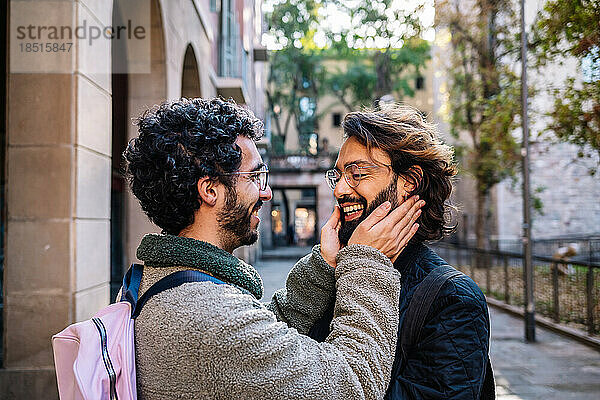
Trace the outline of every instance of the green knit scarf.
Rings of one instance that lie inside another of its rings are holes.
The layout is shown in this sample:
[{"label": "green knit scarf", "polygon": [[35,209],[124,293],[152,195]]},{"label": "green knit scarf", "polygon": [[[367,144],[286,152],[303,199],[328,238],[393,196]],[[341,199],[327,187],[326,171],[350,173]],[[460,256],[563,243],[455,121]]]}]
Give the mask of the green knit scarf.
[{"label": "green knit scarf", "polygon": [[261,278],[257,271],[252,267],[231,254],[209,243],[190,238],[159,234],[147,234],[143,238],[136,252],[137,257],[147,265],[154,267],[166,267],[179,266],[199,269],[212,275],[226,282],[237,286],[250,292],[255,298],[260,299],[263,294],[263,286]]}]

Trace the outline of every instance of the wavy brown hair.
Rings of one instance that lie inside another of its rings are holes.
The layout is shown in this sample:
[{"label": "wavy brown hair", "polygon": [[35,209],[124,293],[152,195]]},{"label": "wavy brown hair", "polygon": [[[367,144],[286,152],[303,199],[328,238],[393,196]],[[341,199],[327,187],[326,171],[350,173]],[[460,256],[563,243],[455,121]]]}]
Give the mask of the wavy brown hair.
[{"label": "wavy brown hair", "polygon": [[345,116],[343,123],[344,134],[346,138],[354,137],[370,151],[375,147],[385,151],[390,156],[392,168],[395,174],[401,176],[415,187],[409,195],[417,195],[426,202],[419,220],[419,229],[415,236],[417,241],[438,240],[452,232],[456,226],[448,226],[447,221],[450,209],[455,209],[448,201],[452,190],[452,180],[457,172],[453,148],[443,143],[440,139],[436,126],[427,122],[422,113],[412,107],[397,105],[387,105],[378,110],[368,110],[350,113]]}]

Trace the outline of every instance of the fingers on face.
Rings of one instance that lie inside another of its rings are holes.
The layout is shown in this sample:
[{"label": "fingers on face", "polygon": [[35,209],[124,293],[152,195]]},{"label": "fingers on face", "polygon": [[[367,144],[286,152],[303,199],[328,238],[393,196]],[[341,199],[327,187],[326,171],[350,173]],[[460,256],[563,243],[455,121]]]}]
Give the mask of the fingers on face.
[{"label": "fingers on face", "polygon": [[419,196],[413,196],[408,200],[388,214],[390,215],[379,222],[378,227],[381,227],[383,229],[394,229],[400,224],[402,228],[407,225],[416,212],[426,202],[422,201],[417,201]]},{"label": "fingers on face", "polygon": [[366,230],[370,230],[374,225],[378,223],[388,215],[391,205],[390,201],[386,201],[374,210],[371,214],[366,217],[364,221],[358,225]]}]

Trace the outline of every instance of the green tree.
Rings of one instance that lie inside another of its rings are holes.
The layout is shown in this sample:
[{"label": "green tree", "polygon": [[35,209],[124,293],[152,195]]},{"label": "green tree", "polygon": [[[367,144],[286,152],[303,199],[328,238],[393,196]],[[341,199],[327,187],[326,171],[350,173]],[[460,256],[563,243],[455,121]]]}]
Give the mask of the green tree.
[{"label": "green tree", "polygon": [[[287,1],[273,0],[266,15],[269,29],[268,33],[279,49],[270,53],[270,69],[267,88],[267,97],[273,123],[272,145],[275,151],[281,152],[291,126],[295,126],[300,138],[301,147],[313,133],[318,131],[319,115],[316,111],[319,98],[324,94],[333,95],[350,111],[364,105],[371,105],[383,95],[392,94],[397,101],[414,95],[414,82],[430,57],[430,44],[419,37],[420,29],[417,11],[421,6],[408,9],[392,7],[392,0],[378,0],[374,2],[363,0],[349,8],[341,1],[330,0],[330,4],[335,2],[339,9],[350,14],[353,21],[353,26],[336,33],[329,25],[323,23],[323,15],[320,11],[326,0],[295,0]],[[324,48],[319,48],[315,42],[315,34],[327,37],[328,41]],[[328,110],[319,110],[323,115]]]},{"label": "green tree", "polygon": [[365,100],[357,89],[363,90],[361,78],[367,78],[372,99],[376,101],[386,95],[393,95],[397,101],[406,95],[411,96],[415,94],[408,81],[409,77],[404,73],[408,66],[413,66],[412,72],[416,75],[429,57],[429,43],[419,38],[422,31],[420,16],[427,1],[401,3],[393,0],[359,0],[354,2],[337,1],[338,7],[351,16],[352,25],[339,34],[330,35],[334,49],[338,50],[338,56],[344,58],[350,55],[351,49],[359,50],[358,57],[364,61],[350,68],[345,73],[339,74],[336,78],[354,97],[357,103],[361,103]]},{"label": "green tree", "polygon": [[387,70],[388,76],[384,79],[392,84],[387,94],[392,94],[396,101],[400,101],[404,98],[414,96],[415,92],[414,82],[424,68],[426,63],[430,58],[430,46],[428,42],[419,38],[414,38],[406,42],[400,49],[352,49],[348,51],[339,52],[334,49],[331,57],[339,60],[340,67],[332,68],[327,71],[325,86],[328,91],[332,94],[350,111],[354,110],[362,106],[372,105],[376,99],[380,98],[377,87],[379,81],[377,64],[374,60],[382,51],[386,53],[390,61],[390,66]]},{"label": "green tree", "polygon": [[[589,157],[594,152],[600,157],[600,2],[596,0],[549,0],[538,14],[534,27],[532,44],[534,48],[538,66],[542,67],[551,62],[562,61],[568,58],[574,58],[578,60],[583,73],[582,80],[569,76],[561,88],[553,87],[550,92],[554,99],[553,109],[547,114],[552,118],[548,128],[560,140],[578,145],[580,148],[579,157]],[[595,173],[598,168],[593,168],[590,173]]]},{"label": "green tree", "polygon": [[519,123],[517,118],[520,114],[520,81],[511,68],[511,53],[516,50],[514,27],[519,27],[510,0],[478,0],[472,2],[473,7],[459,7],[459,2],[450,0],[436,2],[437,22],[439,28],[447,28],[451,36],[449,53],[450,71],[449,99],[451,133],[459,140],[459,147],[463,156],[463,169],[474,177],[476,185],[476,217],[475,228],[478,248],[488,248],[486,205],[491,189],[504,179],[515,174],[520,164],[519,146],[512,133]]},{"label": "green tree", "polygon": [[269,33],[280,49],[270,53],[270,67],[266,92],[269,109],[272,117],[274,132],[272,143],[275,152],[283,152],[283,148],[291,123],[295,124],[297,130],[301,136],[304,132],[317,130],[317,118],[304,118],[303,109],[307,99],[311,99],[315,106],[320,93],[321,83],[324,79],[323,73],[321,52],[314,44],[314,34],[318,26],[319,21],[318,10],[321,6],[320,2],[313,0],[293,0],[274,3],[271,11],[265,14]]}]

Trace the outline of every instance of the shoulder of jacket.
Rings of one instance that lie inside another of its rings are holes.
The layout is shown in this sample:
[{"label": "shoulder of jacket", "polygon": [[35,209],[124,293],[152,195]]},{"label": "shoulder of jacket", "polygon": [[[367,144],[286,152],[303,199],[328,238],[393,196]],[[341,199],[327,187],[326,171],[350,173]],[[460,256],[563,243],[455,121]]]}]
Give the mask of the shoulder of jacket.
[{"label": "shoulder of jacket", "polygon": [[451,305],[461,305],[463,309],[472,311],[476,309],[487,313],[487,303],[484,294],[478,286],[468,275],[461,273],[461,275],[448,279],[444,284],[432,305],[432,309],[441,310]]}]

